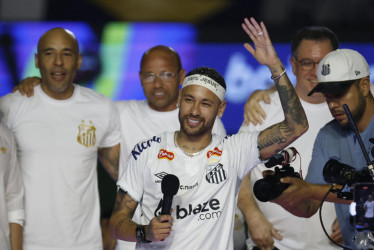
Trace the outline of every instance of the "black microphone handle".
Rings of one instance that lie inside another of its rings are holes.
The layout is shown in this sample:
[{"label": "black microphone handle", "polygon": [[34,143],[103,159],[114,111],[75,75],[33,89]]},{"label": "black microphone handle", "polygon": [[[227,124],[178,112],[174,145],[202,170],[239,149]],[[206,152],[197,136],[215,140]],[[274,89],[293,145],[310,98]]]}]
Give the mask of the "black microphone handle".
[{"label": "black microphone handle", "polygon": [[170,212],[172,204],[173,196],[170,196],[164,195],[162,204],[161,215],[167,215],[165,214],[169,215],[171,214]]}]

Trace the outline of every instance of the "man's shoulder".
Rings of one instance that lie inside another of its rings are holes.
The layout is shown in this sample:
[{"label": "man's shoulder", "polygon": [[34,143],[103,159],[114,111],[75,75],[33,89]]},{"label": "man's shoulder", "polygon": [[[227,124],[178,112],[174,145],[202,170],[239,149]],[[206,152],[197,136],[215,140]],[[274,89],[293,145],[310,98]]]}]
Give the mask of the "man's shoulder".
[{"label": "man's shoulder", "polygon": [[115,101],[115,105],[119,111],[124,111],[122,112],[129,111],[133,111],[143,109],[145,108],[147,104],[146,100],[122,100],[118,101]]}]

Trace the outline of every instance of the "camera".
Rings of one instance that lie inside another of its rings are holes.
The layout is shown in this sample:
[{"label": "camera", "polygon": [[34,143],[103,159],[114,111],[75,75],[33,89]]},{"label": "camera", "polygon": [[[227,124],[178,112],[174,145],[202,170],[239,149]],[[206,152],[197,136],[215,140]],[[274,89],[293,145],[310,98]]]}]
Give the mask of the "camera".
[{"label": "camera", "polygon": [[301,178],[298,172],[294,172],[293,168],[288,164],[280,168],[275,166],[275,171],[274,175],[268,175],[264,178],[256,181],[253,188],[253,192],[256,198],[262,202],[266,202],[274,199],[280,195],[290,184],[280,182],[280,179],[284,177],[296,177]]},{"label": "camera", "polygon": [[297,152],[295,148],[291,147],[271,157],[265,165],[266,167],[270,168],[276,165],[284,165],[280,168],[276,167],[273,175],[268,175],[262,179],[256,181],[253,187],[253,192],[255,196],[259,201],[266,202],[274,199],[280,195],[290,184],[281,183],[280,179],[284,177],[294,177],[301,178],[298,172],[294,172],[293,168],[288,164],[295,159]]},{"label": "camera", "polygon": [[360,182],[374,182],[371,176],[368,168],[364,168],[361,170],[357,170],[349,165],[343,164],[336,160],[330,159],[325,165],[323,171],[323,176],[324,180],[328,183],[333,183],[341,185],[346,185],[350,186],[353,184]]}]

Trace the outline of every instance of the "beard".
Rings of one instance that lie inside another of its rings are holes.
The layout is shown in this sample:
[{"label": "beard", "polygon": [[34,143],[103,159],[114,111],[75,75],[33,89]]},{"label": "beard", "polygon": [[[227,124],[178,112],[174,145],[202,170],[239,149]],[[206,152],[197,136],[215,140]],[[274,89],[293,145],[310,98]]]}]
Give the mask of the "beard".
[{"label": "beard", "polygon": [[[194,128],[191,128],[188,126],[186,120],[187,122],[188,117],[190,117],[192,116],[182,116],[179,111],[179,120],[181,127],[181,131],[182,129],[183,133],[189,136],[200,136],[205,134],[209,132],[210,134],[214,124],[214,120],[207,123],[206,123],[205,119],[201,119],[200,117],[201,123],[202,125],[198,127]],[[195,117],[193,117],[193,118],[197,118]]]},{"label": "beard", "polygon": [[[363,95],[362,95],[360,91],[358,94],[358,103],[356,107],[352,110],[351,109],[351,114],[354,121],[357,125],[358,120],[359,122],[363,116],[366,106],[366,101]],[[350,123],[348,122],[342,125],[344,129],[351,129]]]}]

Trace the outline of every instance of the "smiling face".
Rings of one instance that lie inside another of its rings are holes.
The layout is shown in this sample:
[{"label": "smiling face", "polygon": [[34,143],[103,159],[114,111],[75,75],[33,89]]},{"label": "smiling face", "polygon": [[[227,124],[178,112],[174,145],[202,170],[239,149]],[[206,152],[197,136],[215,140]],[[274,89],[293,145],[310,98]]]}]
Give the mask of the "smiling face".
[{"label": "smiling face", "polygon": [[188,136],[197,136],[210,135],[217,115],[222,116],[226,106],[226,101],[221,102],[217,96],[213,92],[206,88],[201,86],[195,85],[190,85],[181,89],[181,94],[179,98],[180,111],[179,112],[179,119],[181,127],[181,131]]},{"label": "smiling face", "polygon": [[81,56],[78,51],[78,44],[73,34],[61,28],[57,28],[48,31],[40,38],[38,45],[38,52],[35,56],[35,64],[37,68],[39,68],[42,78],[41,82],[41,86],[44,92],[52,98],[61,100],[70,98],[74,89],[73,82],[76,72],[81,67]]},{"label": "smiling face", "polygon": [[[149,106],[153,109],[160,112],[167,111],[171,111],[176,109],[176,104],[178,99],[179,87],[184,79],[185,73],[185,69],[180,69],[174,53],[164,48],[149,51],[143,58],[141,68],[139,74],[144,93],[148,101]],[[156,76],[152,80],[148,80],[150,75]],[[160,76],[169,76],[160,78]]]},{"label": "smiling face", "polygon": [[[294,57],[290,59],[293,68],[293,72],[296,77],[296,84],[295,89],[299,97],[305,101],[312,103],[321,103],[325,101],[324,96],[320,93],[314,93],[311,97],[306,95],[317,85],[318,81],[316,72],[319,61],[326,55],[333,50],[331,42],[327,39],[319,41],[312,40],[308,40],[304,39],[301,42],[296,52]],[[305,66],[309,64],[311,66]],[[309,68],[311,69],[304,69]]]}]

